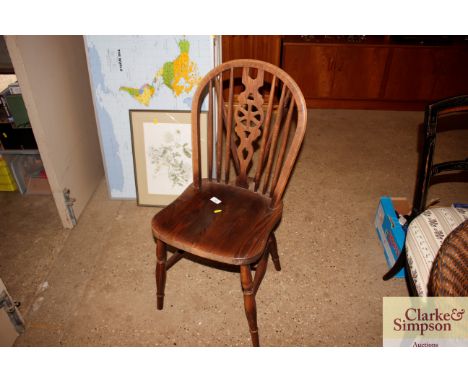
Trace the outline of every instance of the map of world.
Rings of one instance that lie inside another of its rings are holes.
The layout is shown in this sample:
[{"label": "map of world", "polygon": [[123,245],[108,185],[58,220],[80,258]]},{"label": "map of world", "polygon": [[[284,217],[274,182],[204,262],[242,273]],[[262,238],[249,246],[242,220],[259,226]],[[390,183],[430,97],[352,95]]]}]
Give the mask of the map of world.
[{"label": "map of world", "polygon": [[161,110],[190,110],[193,94],[202,77],[214,66],[214,54],[213,37],[209,36],[86,36],[85,41],[94,102],[110,195],[113,198],[135,198],[136,196],[129,116],[129,110],[136,109]]}]

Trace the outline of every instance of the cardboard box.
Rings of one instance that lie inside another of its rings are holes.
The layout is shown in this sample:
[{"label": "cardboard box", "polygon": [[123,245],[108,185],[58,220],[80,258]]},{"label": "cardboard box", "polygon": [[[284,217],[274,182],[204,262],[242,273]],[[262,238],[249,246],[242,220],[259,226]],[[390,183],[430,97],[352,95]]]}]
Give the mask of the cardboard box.
[{"label": "cardboard box", "polygon": [[[383,248],[384,254],[389,268],[391,268],[400,254],[405,243],[406,232],[403,227],[404,221],[397,216],[397,212],[400,216],[407,215],[411,212],[411,207],[406,198],[392,198],[385,196],[380,198],[375,219],[375,227],[381,244]],[[396,278],[405,278],[405,269],[403,269],[395,275]]]}]

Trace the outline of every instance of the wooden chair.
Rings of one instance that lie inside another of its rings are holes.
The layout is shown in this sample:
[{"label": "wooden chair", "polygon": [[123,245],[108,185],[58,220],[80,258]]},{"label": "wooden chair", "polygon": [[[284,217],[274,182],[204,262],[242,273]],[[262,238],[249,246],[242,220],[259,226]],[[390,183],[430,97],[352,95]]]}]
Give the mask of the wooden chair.
[{"label": "wooden chair", "polygon": [[[192,102],[192,145],[193,183],[171,204],[155,215],[152,221],[152,229],[157,245],[156,285],[157,289],[157,309],[163,308],[166,271],[186,254],[226,264],[239,266],[245,309],[253,345],[259,346],[255,296],[266,271],[269,254],[278,272],[280,267],[274,230],[280,221],[282,214],[282,197],[300,148],[306,130],[307,112],[304,98],[298,86],[286,72],[271,64],[255,60],[242,59],[224,63],[212,70],[201,80]],[[207,161],[201,159],[203,150],[200,137],[202,130],[206,130]],[[200,115],[203,101],[208,110],[206,127],[200,124]],[[168,245],[177,249],[171,258],[167,259],[166,249]],[[207,172],[207,178],[201,178],[203,166]],[[211,201],[213,197],[221,201],[218,205]]]},{"label": "wooden chair", "polygon": [[[468,219],[468,209],[451,207],[427,208],[427,199],[429,188],[439,175],[449,172],[455,172],[468,171],[468,157],[458,160],[433,164],[436,142],[436,136],[441,133],[439,124],[446,118],[465,117],[463,121],[467,121],[468,111],[468,95],[462,95],[438,101],[426,107],[423,131],[424,135],[423,146],[419,163],[417,181],[413,201],[412,212],[407,218],[409,223],[404,248],[392,268],[383,276],[383,280],[388,280],[395,276],[400,270],[404,268],[410,296],[427,296],[429,279],[434,260],[445,238],[459,225]],[[456,127],[449,124],[451,128]],[[464,128],[468,127],[465,123]]]}]

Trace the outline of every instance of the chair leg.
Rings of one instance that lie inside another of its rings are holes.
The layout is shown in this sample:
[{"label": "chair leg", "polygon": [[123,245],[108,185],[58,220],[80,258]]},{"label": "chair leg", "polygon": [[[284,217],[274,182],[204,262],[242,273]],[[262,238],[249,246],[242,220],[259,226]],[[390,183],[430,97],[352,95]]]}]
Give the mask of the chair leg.
[{"label": "chair leg", "polygon": [[255,275],[253,279],[253,292],[255,296],[261,283],[265,275],[267,268],[268,262],[269,252],[266,250],[264,254],[258,263],[255,270]]},{"label": "chair leg", "polygon": [[278,254],[277,248],[277,244],[276,239],[274,233],[271,233],[268,246],[269,246],[269,251],[271,255],[272,260],[274,264],[276,271],[281,271],[281,267]]},{"label": "chair leg", "polygon": [[162,311],[164,300],[164,294],[166,279],[166,263],[167,257],[166,244],[157,238],[156,256],[157,258],[156,272],[155,270],[157,293],[157,309]]},{"label": "chair leg", "polygon": [[383,276],[383,280],[386,281],[394,277],[399,271],[405,267],[406,259],[406,250],[404,246],[402,250],[402,251],[391,269]]},{"label": "chair leg", "polygon": [[248,322],[253,346],[259,346],[259,339],[257,323],[257,317],[255,295],[253,285],[252,277],[249,265],[240,265],[240,271],[241,283],[244,296],[244,303],[245,311]]}]

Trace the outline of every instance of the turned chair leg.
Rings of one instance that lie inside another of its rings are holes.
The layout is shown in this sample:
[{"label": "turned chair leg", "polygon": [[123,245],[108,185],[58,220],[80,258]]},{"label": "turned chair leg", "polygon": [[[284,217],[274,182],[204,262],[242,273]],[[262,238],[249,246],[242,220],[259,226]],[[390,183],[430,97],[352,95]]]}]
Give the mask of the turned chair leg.
[{"label": "turned chair leg", "polygon": [[157,296],[157,309],[162,311],[164,300],[164,294],[166,279],[166,263],[167,257],[166,244],[158,239],[157,241],[156,252],[157,262],[155,274],[156,278]]},{"label": "turned chair leg", "polygon": [[269,240],[268,246],[271,257],[275,267],[276,271],[281,271],[281,267],[278,254],[277,245],[276,239],[274,233],[271,233]]},{"label": "turned chair leg", "polygon": [[240,265],[240,271],[241,283],[244,296],[244,303],[245,311],[248,322],[253,346],[259,346],[259,339],[257,323],[257,317],[255,295],[253,282],[251,273],[249,265]]}]

